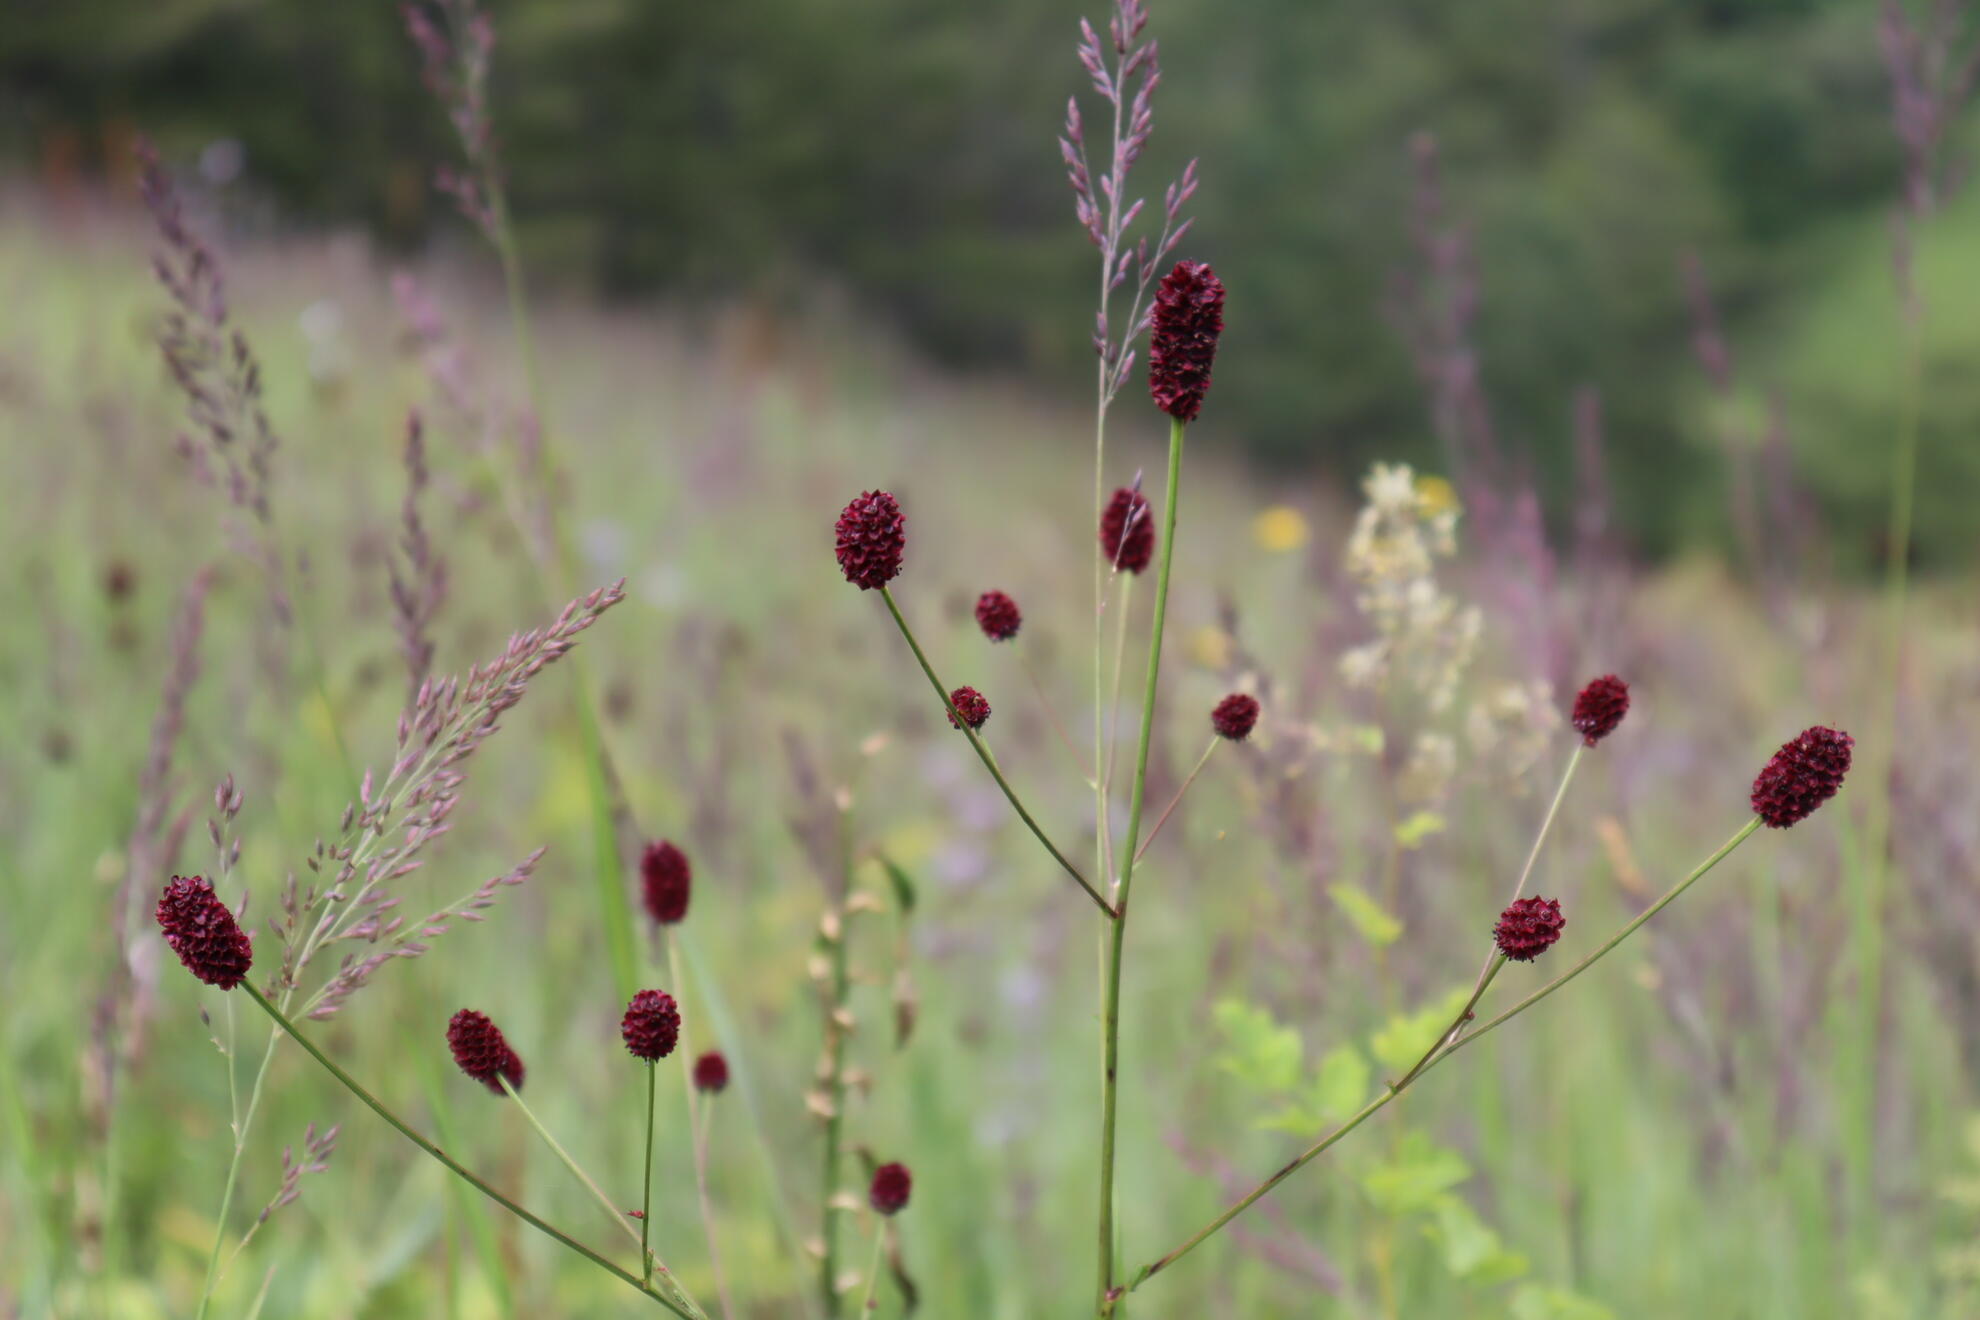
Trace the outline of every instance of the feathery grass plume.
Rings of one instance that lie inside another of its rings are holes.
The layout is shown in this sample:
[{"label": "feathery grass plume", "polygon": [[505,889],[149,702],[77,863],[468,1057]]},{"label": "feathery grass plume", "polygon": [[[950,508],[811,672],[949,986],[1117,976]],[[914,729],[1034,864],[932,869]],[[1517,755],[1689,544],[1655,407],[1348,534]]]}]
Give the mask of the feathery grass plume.
[{"label": "feathery grass plume", "polygon": [[450,1020],[445,1034],[454,1059],[464,1074],[485,1086],[496,1095],[503,1095],[502,1080],[506,1079],[511,1087],[519,1090],[524,1082],[525,1069],[520,1057],[508,1043],[499,1028],[486,1015],[463,1007]]},{"label": "feathery grass plume", "polygon": [[1458,509],[1454,502],[1427,499],[1417,477],[1407,466],[1375,464],[1363,484],[1366,502],[1358,515],[1347,546],[1346,571],[1356,586],[1356,606],[1377,633],[1375,639],[1341,654],[1340,674],[1349,687],[1382,691],[1399,682],[1434,714],[1448,709],[1456,697],[1458,683],[1477,651],[1484,619],[1477,607],[1463,605],[1436,581],[1436,563],[1455,555]]},{"label": "feathery grass plume", "polygon": [[[303,886],[291,874],[272,928],[284,947],[278,985],[294,990],[314,956],[333,943],[394,941],[390,956],[416,957],[427,950],[423,939],[444,929],[444,917],[474,920],[503,887],[524,882],[536,864],[540,851],[410,932],[391,911],[399,902],[385,886],[419,868],[422,849],[449,831],[472,756],[522,698],[541,671],[570,652],[583,632],[625,598],[622,580],[570,602],[549,626],[513,635],[501,653],[463,675],[427,681],[399,720],[395,758],[380,781],[369,769],[362,778],[358,800],[347,805],[335,843],[318,842],[306,865],[320,879]],[[329,1016],[339,1001],[368,976],[356,954],[346,955],[338,973],[305,1004],[310,1017]]]},{"label": "feathery grass plume", "polygon": [[669,994],[653,989],[638,991],[629,1002],[622,1017],[621,1028],[622,1039],[635,1058],[652,1062],[671,1054],[679,1039],[681,1019],[677,1004]]},{"label": "feathery grass plume", "polygon": [[992,713],[990,704],[980,692],[972,687],[965,686],[955,689],[950,696],[950,701],[955,709],[947,715],[952,726],[959,729],[965,726],[973,730],[982,728]]},{"label": "feathery grass plume", "polygon": [[691,895],[692,867],[685,853],[671,841],[661,840],[649,844],[642,854],[641,871],[645,906],[653,921],[661,925],[677,924],[685,919]]},{"label": "feathery grass plume", "polygon": [[[1128,174],[1145,149],[1153,128],[1152,97],[1161,80],[1157,42],[1141,40],[1148,21],[1146,0],[1114,0],[1106,48],[1090,22],[1081,19],[1077,57],[1107,109],[1102,121],[1114,125],[1099,160],[1102,169],[1096,181],[1089,163],[1084,122],[1076,96],[1068,99],[1066,119],[1059,145],[1074,195],[1076,217],[1101,257],[1101,289],[1092,342],[1100,363],[1100,406],[1103,413],[1134,366],[1136,339],[1149,328],[1152,310],[1144,306],[1151,281],[1194,223],[1181,212],[1198,188],[1194,158],[1164,192],[1163,223],[1152,244],[1145,233],[1138,241],[1129,238],[1144,208],[1144,198],[1128,199]],[[1112,294],[1126,284],[1132,274],[1135,280],[1124,317],[1117,322],[1111,312]]]},{"label": "feathery grass plume", "polygon": [[435,549],[419,511],[419,500],[430,482],[426,462],[423,423],[417,411],[408,412],[404,456],[408,484],[402,505],[399,547],[405,563],[396,558],[388,560],[390,593],[393,604],[395,628],[408,671],[408,701],[416,700],[420,689],[430,675],[434,652],[430,628],[447,593],[447,563]]},{"label": "feathery grass plume", "polygon": [[1750,796],[1753,810],[1769,828],[1787,828],[1808,817],[1838,791],[1851,765],[1854,739],[1845,732],[1823,726],[1813,726],[1782,746],[1755,779]]},{"label": "feathery grass plume", "polygon": [[275,1194],[260,1212],[229,1258],[237,1257],[275,1212],[295,1202],[301,1195],[303,1177],[327,1172],[342,1125],[334,1125],[319,1134],[313,1121],[306,1125],[302,1160],[296,1160],[293,1146],[285,1146],[282,1151],[280,1180]]},{"label": "feathery grass plume", "polygon": [[903,1163],[894,1162],[881,1165],[874,1171],[869,1190],[869,1202],[874,1210],[885,1216],[893,1216],[908,1205],[912,1188],[910,1172]]},{"label": "feathery grass plume", "polygon": [[1217,735],[1231,741],[1243,741],[1253,731],[1260,713],[1260,704],[1254,696],[1242,693],[1233,693],[1220,700],[1211,712],[1211,722]]},{"label": "feathery grass plume", "polygon": [[1565,923],[1558,900],[1526,897],[1514,901],[1504,910],[1494,928],[1494,941],[1499,951],[1509,960],[1525,962],[1532,961],[1558,940]]},{"label": "feathery grass plume", "polygon": [[412,2],[402,5],[401,12],[408,34],[421,57],[423,81],[446,110],[466,158],[468,173],[446,165],[437,170],[435,185],[454,199],[462,214],[496,242],[500,223],[494,198],[503,178],[487,103],[486,91],[495,39],[493,24],[472,0],[440,0],[432,7]]},{"label": "feathery grass plume", "polygon": [[1014,598],[999,590],[991,590],[982,593],[975,606],[975,617],[982,632],[994,643],[1009,640],[1018,635],[1022,622],[1022,614]]},{"label": "feathery grass plume", "polygon": [[835,526],[837,559],[847,580],[863,590],[878,589],[893,579],[901,570],[905,539],[905,519],[897,500],[885,491],[863,492],[847,504]]},{"label": "feathery grass plume", "polygon": [[1125,487],[1117,489],[1102,515],[1098,537],[1104,553],[1116,571],[1125,571],[1138,575],[1144,572],[1152,561],[1156,539],[1149,502],[1137,488]]},{"label": "feathery grass plume", "polygon": [[1582,688],[1574,701],[1571,717],[1572,727],[1583,736],[1585,745],[1593,747],[1619,726],[1629,709],[1629,692],[1626,682],[1611,674],[1593,679]]},{"label": "feathery grass plume", "polygon": [[694,1063],[692,1073],[693,1083],[698,1090],[708,1093],[718,1093],[726,1088],[729,1078],[729,1069],[724,1055],[718,1051],[708,1051],[699,1056]]},{"label": "feathery grass plume", "polygon": [[239,985],[251,970],[253,958],[250,936],[239,927],[233,914],[215,894],[212,885],[203,876],[186,877],[174,876],[162,893],[154,914],[168,945],[174,950],[183,965],[201,981],[227,991]]},{"label": "feathery grass plume", "polygon": [[1149,367],[1150,395],[1162,411],[1186,424],[1196,419],[1209,388],[1218,339],[1222,331],[1225,288],[1208,264],[1180,260],[1159,284],[1152,307]]}]

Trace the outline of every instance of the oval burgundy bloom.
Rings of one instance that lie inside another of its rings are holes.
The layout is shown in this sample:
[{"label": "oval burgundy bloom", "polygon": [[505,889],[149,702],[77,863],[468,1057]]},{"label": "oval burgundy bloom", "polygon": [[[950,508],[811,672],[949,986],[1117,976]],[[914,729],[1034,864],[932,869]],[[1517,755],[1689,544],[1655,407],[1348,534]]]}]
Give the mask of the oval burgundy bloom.
[{"label": "oval burgundy bloom", "polygon": [[1139,574],[1145,571],[1151,562],[1155,546],[1155,535],[1149,501],[1137,490],[1124,487],[1116,491],[1102,515],[1099,534],[1100,543],[1107,558],[1117,570]]},{"label": "oval burgundy bloom", "polygon": [[874,1173],[869,1192],[869,1202],[878,1213],[889,1216],[896,1214],[908,1204],[912,1187],[911,1175],[905,1165],[897,1162],[880,1166]]},{"label": "oval burgundy bloom", "polygon": [[1769,828],[1785,828],[1800,822],[1837,793],[1851,765],[1854,739],[1843,731],[1816,725],[1782,746],[1755,780],[1751,792],[1751,806]]},{"label": "oval burgundy bloom", "polygon": [[644,900],[648,913],[656,923],[666,925],[680,923],[687,913],[691,892],[692,870],[686,854],[670,841],[660,840],[648,845],[642,856],[641,867]]},{"label": "oval burgundy bloom", "polygon": [[729,1078],[729,1069],[724,1055],[717,1051],[710,1051],[697,1058],[693,1066],[692,1078],[695,1086],[703,1092],[718,1093],[726,1088]]},{"label": "oval burgundy bloom", "polygon": [[1211,719],[1215,732],[1223,738],[1234,741],[1242,741],[1253,731],[1260,712],[1260,705],[1255,698],[1247,694],[1233,693],[1221,700],[1213,709]]},{"label": "oval burgundy bloom", "polygon": [[656,989],[646,989],[636,993],[628,1004],[621,1022],[622,1039],[631,1053],[641,1060],[653,1062],[672,1053],[678,1041],[681,1020],[676,1001],[669,995]]},{"label": "oval burgundy bloom", "polygon": [[1022,615],[1014,599],[1002,591],[992,590],[983,593],[975,605],[975,617],[983,633],[994,642],[1006,641],[1016,636],[1021,627]]},{"label": "oval burgundy bloom", "polygon": [[[961,728],[965,724],[972,730],[981,729],[991,715],[990,702],[977,690],[968,686],[956,688],[949,697],[955,709],[948,715],[952,727]],[[957,715],[961,716],[962,723],[958,723]]]},{"label": "oval burgundy bloom", "polygon": [[241,984],[252,967],[252,941],[204,877],[173,877],[164,889],[154,914],[167,942],[182,962],[199,980],[227,991]]},{"label": "oval burgundy bloom", "polygon": [[502,1093],[501,1079],[506,1078],[512,1087],[520,1089],[526,1073],[521,1059],[509,1045],[499,1028],[485,1015],[471,1009],[460,1009],[450,1021],[447,1030],[447,1039],[455,1061],[464,1073],[498,1095]]},{"label": "oval burgundy bloom", "polygon": [[1151,396],[1162,411],[1183,423],[1195,421],[1211,382],[1211,369],[1223,325],[1224,287],[1209,264],[1181,261],[1161,280],[1153,301],[1150,337],[1149,376]]},{"label": "oval burgundy bloom", "polygon": [[1578,694],[1573,705],[1571,719],[1572,726],[1583,735],[1585,744],[1592,747],[1619,727],[1629,708],[1630,701],[1627,683],[1612,674],[1592,679]]},{"label": "oval burgundy bloom", "polygon": [[1558,940],[1565,923],[1558,900],[1531,897],[1516,900],[1505,909],[1494,929],[1494,940],[1500,952],[1513,961],[1532,961]]},{"label": "oval burgundy bloom", "polygon": [[897,500],[886,491],[863,492],[847,504],[836,524],[836,557],[847,580],[865,591],[882,587],[900,572],[905,544],[905,519]]}]

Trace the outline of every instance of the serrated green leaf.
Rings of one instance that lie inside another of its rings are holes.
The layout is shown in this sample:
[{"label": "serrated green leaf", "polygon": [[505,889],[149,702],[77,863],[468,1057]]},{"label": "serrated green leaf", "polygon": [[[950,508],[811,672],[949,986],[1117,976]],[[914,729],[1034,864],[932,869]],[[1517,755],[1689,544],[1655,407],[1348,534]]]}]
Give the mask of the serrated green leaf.
[{"label": "serrated green leaf", "polygon": [[1311,1095],[1313,1107],[1323,1121],[1337,1121],[1347,1118],[1360,1108],[1367,1099],[1371,1085],[1372,1071],[1365,1057],[1352,1045],[1343,1045],[1327,1052],[1316,1069]]},{"label": "serrated green leaf", "polygon": [[1440,1245],[1446,1268],[1457,1278],[1466,1278],[1500,1252],[1500,1242],[1497,1234],[1483,1222],[1466,1202],[1452,1194],[1437,1199],[1433,1207],[1434,1223],[1429,1235]]},{"label": "serrated green leaf", "polygon": [[1432,1208],[1453,1187],[1470,1177],[1470,1167],[1458,1152],[1435,1144],[1426,1134],[1413,1130],[1401,1140],[1392,1158],[1363,1175],[1361,1182],[1364,1193],[1377,1208],[1396,1217]]},{"label": "serrated green leaf", "polygon": [[1298,1085],[1304,1047],[1296,1030],[1279,1025],[1268,1010],[1231,997],[1216,1004],[1213,1017],[1228,1046],[1218,1057],[1219,1066],[1253,1089],[1272,1095],[1291,1091]]},{"label": "serrated green leaf", "polygon": [[1401,921],[1385,911],[1362,891],[1351,885],[1343,883],[1332,886],[1328,892],[1364,940],[1377,947],[1385,947],[1399,938],[1404,928]]},{"label": "serrated green leaf", "polygon": [[1418,1011],[1399,1015],[1383,1025],[1370,1037],[1370,1051],[1394,1081],[1415,1064],[1450,1025],[1469,997],[1469,988],[1459,988]]}]

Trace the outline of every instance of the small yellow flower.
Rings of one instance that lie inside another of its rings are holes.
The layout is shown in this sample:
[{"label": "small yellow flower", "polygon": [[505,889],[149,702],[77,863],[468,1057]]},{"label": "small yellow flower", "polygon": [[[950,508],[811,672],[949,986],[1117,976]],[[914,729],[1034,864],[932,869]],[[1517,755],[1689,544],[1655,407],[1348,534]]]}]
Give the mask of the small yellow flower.
[{"label": "small yellow flower", "polygon": [[1188,650],[1192,661],[1204,669],[1213,670],[1224,670],[1231,662],[1232,638],[1216,625],[1203,625],[1190,634]]},{"label": "small yellow flower", "polygon": [[1253,520],[1252,529],[1255,540],[1262,549],[1274,553],[1290,552],[1304,545],[1309,538],[1310,530],[1306,518],[1296,509],[1287,505],[1276,505],[1261,512]]},{"label": "small yellow flower", "polygon": [[1462,507],[1455,488],[1448,479],[1432,474],[1418,474],[1415,479],[1415,491],[1421,513],[1425,518],[1433,518],[1446,513],[1461,513]]}]

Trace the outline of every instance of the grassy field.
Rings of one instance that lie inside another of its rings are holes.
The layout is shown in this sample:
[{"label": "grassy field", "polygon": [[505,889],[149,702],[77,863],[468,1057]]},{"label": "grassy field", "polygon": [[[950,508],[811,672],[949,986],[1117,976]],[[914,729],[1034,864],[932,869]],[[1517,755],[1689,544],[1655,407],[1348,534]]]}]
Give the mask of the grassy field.
[{"label": "grassy field", "polygon": [[[318,838],[332,836],[362,768],[388,763],[406,686],[387,582],[400,531],[406,410],[427,414],[426,524],[449,569],[434,668],[459,673],[588,588],[625,577],[628,592],[476,754],[452,830],[401,883],[408,912],[424,912],[547,846],[534,878],[420,958],[391,964],[314,1036],[402,1115],[529,1205],[602,1248],[614,1230],[517,1113],[449,1068],[442,1031],[457,1006],[488,1011],[527,1060],[533,1108],[623,1205],[636,1205],[645,1079],[619,1044],[614,932],[632,932],[639,982],[676,989],[698,1046],[719,1042],[737,1075],[712,1110],[712,1204],[739,1315],[805,1315],[820,1219],[820,1124],[805,1104],[822,1041],[815,940],[830,894],[808,843],[846,802],[857,886],[879,902],[851,919],[849,1147],[914,1167],[916,1199],[896,1223],[924,1316],[1082,1315],[1093,1283],[1097,917],[1025,834],[929,694],[878,601],[839,578],[828,528],[854,491],[890,488],[909,510],[909,564],[895,590],[945,678],[990,695],[990,743],[1050,833],[1090,858],[1093,801],[1047,713],[1090,731],[1091,414],[1004,382],[947,380],[851,321],[730,309],[686,317],[546,304],[535,321],[548,407],[546,487],[514,423],[523,395],[499,290],[444,262],[413,273],[452,331],[458,358],[416,341],[392,295],[392,270],[356,240],[259,241],[225,247],[234,309],[263,363],[275,452],[270,534],[293,565],[294,624],[275,623],[244,520],[173,451],[184,405],[159,363],[149,233],[128,215],[14,202],[0,219],[0,587],[14,623],[0,640],[0,1316],[190,1316],[201,1289],[230,1151],[228,1038],[245,1088],[270,1036],[248,1003],[193,983],[158,944],[148,908],[168,873],[217,872],[205,825],[222,775],[242,786],[241,863],[222,893],[260,929]],[[1587,978],[1453,1061],[1132,1300],[1136,1316],[1958,1318],[1980,1309],[1980,1123],[1971,747],[1980,679],[1970,581],[1924,583],[1911,598],[1894,692],[1889,602],[1820,580],[1754,591],[1708,559],[1643,572],[1612,556],[1567,560],[1550,583],[1464,539],[1442,585],[1484,611],[1483,643],[1445,714],[1458,759],[1434,811],[1401,807],[1399,740],[1424,713],[1344,688],[1339,657],[1370,636],[1343,570],[1354,493],[1256,479],[1219,453],[1214,402],[1192,434],[1150,802],[1166,804],[1205,744],[1208,706],[1236,686],[1260,691],[1267,713],[1251,743],[1219,750],[1147,856],[1126,988],[1120,1238],[1129,1267],[1160,1255],[1369,1095],[1423,1031],[1408,1020],[1467,987],[1574,736],[1561,725],[1494,726],[1494,693],[1537,682],[1556,711],[1585,676],[1623,673],[1636,697],[1624,728],[1588,755],[1533,883],[1571,914],[1557,959],[1499,977],[1494,1012],[1589,950],[1746,820],[1748,783],[1776,745],[1812,723],[1855,731],[1860,769],[1836,805],[1788,833],[1764,832]],[[647,1311],[628,1290],[471,1196],[285,1042],[275,1050],[225,1243],[248,1231],[308,1123],[343,1125],[334,1155],[226,1266],[215,1316],[586,1316]],[[599,826],[591,711],[639,837],[675,838],[697,867],[681,986],[636,911],[636,874]],[[689,1288],[713,1306],[678,1078],[662,1073],[653,1240]],[[141,784],[183,592],[214,569],[161,819],[145,834]],[[1131,384],[1117,413],[1108,484],[1160,483],[1160,419]],[[993,650],[968,618],[976,592],[996,585],[1026,608],[1019,642]],[[569,570],[540,571],[524,540],[546,490],[572,545]],[[871,1216],[841,1211],[844,1267],[864,1270]],[[1895,755],[1888,865],[1873,856],[1884,795],[1873,771]],[[897,1048],[898,972],[911,979],[915,1029]],[[917,902],[904,917],[878,853],[911,877]]]}]

